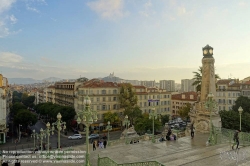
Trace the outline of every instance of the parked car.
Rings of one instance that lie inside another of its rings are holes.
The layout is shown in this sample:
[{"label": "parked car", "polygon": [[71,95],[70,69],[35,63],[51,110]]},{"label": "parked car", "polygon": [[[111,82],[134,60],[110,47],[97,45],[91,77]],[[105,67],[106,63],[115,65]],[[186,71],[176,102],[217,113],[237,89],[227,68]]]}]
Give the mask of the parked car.
[{"label": "parked car", "polygon": [[87,138],[92,139],[99,138],[99,134],[92,134]]},{"label": "parked car", "polygon": [[82,138],[81,134],[75,134],[73,135],[68,137],[68,139],[82,139]]}]

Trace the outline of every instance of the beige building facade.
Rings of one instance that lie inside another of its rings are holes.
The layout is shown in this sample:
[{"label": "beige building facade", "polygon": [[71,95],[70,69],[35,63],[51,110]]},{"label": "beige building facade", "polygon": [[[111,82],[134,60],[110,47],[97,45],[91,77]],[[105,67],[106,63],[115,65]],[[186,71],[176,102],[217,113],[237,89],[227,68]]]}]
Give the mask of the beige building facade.
[{"label": "beige building facade", "polygon": [[197,100],[197,93],[195,92],[184,92],[182,93],[176,94],[172,94],[172,103],[171,112],[173,116],[179,116],[179,110],[187,104],[189,103],[193,106],[194,104]]},{"label": "beige building facade", "polygon": [[8,82],[7,78],[3,77],[2,73],[1,75],[0,73],[0,144],[2,144],[6,143],[6,138],[8,130],[7,126],[9,111],[10,108],[9,107],[11,102],[11,92],[9,88],[8,87]]}]

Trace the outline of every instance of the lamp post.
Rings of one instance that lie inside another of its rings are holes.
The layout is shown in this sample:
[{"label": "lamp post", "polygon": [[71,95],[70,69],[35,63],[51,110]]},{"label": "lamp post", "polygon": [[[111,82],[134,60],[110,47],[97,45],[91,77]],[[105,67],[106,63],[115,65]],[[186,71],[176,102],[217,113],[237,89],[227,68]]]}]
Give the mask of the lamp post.
[{"label": "lamp post", "polygon": [[40,138],[41,143],[40,147],[41,145],[41,152],[43,149],[43,143],[42,145],[43,141],[43,138],[46,138],[46,134],[42,128],[40,130],[40,134],[38,134],[38,138]]},{"label": "lamp post", "polygon": [[50,144],[49,142],[50,132],[52,132],[52,136],[54,134],[53,129],[55,128],[50,129],[50,124],[49,121],[46,125],[47,128],[46,128],[45,132],[47,136],[47,144],[48,151],[49,153],[50,149],[49,143]]},{"label": "lamp post", "polygon": [[110,121],[108,121],[108,125],[106,126],[106,130],[108,130],[108,146],[109,144],[109,131],[112,130],[112,126],[110,125]]},{"label": "lamp post", "polygon": [[210,132],[209,136],[208,141],[210,144],[214,144],[215,142],[213,134],[213,129],[214,131],[212,121],[212,111],[216,109],[217,109],[217,104],[215,100],[213,99],[214,95],[211,93],[209,93],[207,99],[207,101],[205,103],[205,108],[209,110],[210,114]]},{"label": "lamp post", "polygon": [[86,128],[86,157],[85,166],[90,166],[89,151],[89,126],[94,122],[92,121],[96,121],[98,120],[97,115],[97,111],[95,111],[91,110],[90,105],[91,105],[91,101],[87,95],[84,100],[85,109],[82,109],[82,111],[78,112],[77,115],[78,116],[77,121],[78,124],[82,123],[85,124]]},{"label": "lamp post", "polygon": [[[128,119],[128,115],[126,115],[124,121],[123,122],[123,126],[126,126],[126,129],[128,130],[128,126],[130,125],[130,121]],[[128,137],[127,139],[128,135],[128,131],[127,131],[126,132],[126,144],[128,144]]]},{"label": "lamp post", "polygon": [[38,138],[38,134],[34,132],[36,131],[34,129],[32,134],[31,135],[31,139],[33,136],[34,140],[34,150],[36,148],[35,141],[36,138]]},{"label": "lamp post", "polygon": [[238,110],[239,111],[240,119],[240,132],[241,130],[241,117],[243,110],[241,106],[240,106]]},{"label": "lamp post", "polygon": [[23,126],[19,124],[19,143],[21,138],[20,126]]},{"label": "lamp post", "polygon": [[[58,150],[60,150],[60,132],[61,130],[65,130],[66,128],[66,122],[64,122],[61,120],[62,116],[61,117],[60,111],[57,115],[57,121],[53,123],[52,124],[53,128],[52,126],[52,131],[56,130],[55,129],[54,127],[55,125],[58,131]],[[62,126],[63,124],[63,128]]]},{"label": "lamp post", "polygon": [[158,116],[155,110],[155,108],[152,108],[152,112],[149,113],[149,119],[153,118],[151,119],[153,120],[152,124],[153,122],[152,126],[153,124],[153,130],[152,128],[153,131],[152,142],[155,143],[154,130],[154,119],[157,119]]}]

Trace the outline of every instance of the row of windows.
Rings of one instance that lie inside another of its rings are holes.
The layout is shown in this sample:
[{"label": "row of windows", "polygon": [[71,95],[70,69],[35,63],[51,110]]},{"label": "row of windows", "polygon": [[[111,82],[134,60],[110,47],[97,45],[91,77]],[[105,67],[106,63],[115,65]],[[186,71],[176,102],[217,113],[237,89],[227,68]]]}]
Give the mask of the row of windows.
[{"label": "row of windows", "polygon": [[140,107],[154,106],[163,105],[170,105],[170,101],[162,101],[158,102],[143,102],[145,103],[141,102],[140,103]]},{"label": "row of windows", "polygon": [[94,94],[104,94],[102,95],[109,94],[118,94],[118,92],[115,88],[115,90],[79,90],[79,95],[83,95]]},{"label": "row of windows", "polygon": [[[169,107],[165,107],[167,108],[156,109],[156,112],[158,113],[167,112],[165,111],[170,111],[170,108]],[[144,113],[150,113],[153,111],[150,109],[144,109]]]},{"label": "row of windows", "polygon": [[145,96],[140,95],[139,99],[140,98],[141,101],[144,97],[144,99],[157,99],[166,98],[170,98],[170,95],[143,95]]},{"label": "row of windows", "polygon": [[223,99],[218,99],[218,104],[235,104],[235,101],[237,100],[230,100],[232,99],[227,100]]},{"label": "row of windows", "polygon": [[[238,92],[227,92],[227,96],[230,97],[239,97],[240,95],[240,93]],[[226,92],[217,92],[217,96],[221,97],[223,97],[221,96],[226,97]]]},{"label": "row of windows", "polygon": [[[95,98],[90,98],[90,99],[92,103],[95,102],[99,102],[114,101],[118,101],[118,97],[97,97]],[[79,101],[84,101],[84,98],[86,97],[79,97]]]},{"label": "row of windows", "polygon": [[[94,105],[96,106],[92,105],[91,104],[91,109],[94,110],[99,110],[97,111],[102,110],[116,110],[120,109],[120,105],[116,104],[112,105],[107,105],[101,104],[103,105]],[[78,104],[78,109],[80,110],[84,110],[85,108],[85,106],[83,105]]]}]

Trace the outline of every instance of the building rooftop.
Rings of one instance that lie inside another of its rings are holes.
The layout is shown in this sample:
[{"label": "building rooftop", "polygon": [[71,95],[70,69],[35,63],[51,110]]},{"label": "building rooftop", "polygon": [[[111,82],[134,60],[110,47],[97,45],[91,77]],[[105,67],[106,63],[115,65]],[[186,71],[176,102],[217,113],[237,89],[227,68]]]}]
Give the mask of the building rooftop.
[{"label": "building rooftop", "polygon": [[[191,101],[197,101],[197,93],[192,91],[193,92],[186,92],[178,94],[172,94],[171,100],[172,98],[172,100],[176,100]],[[185,98],[182,96],[185,95]],[[193,99],[190,97],[193,96]]]}]

